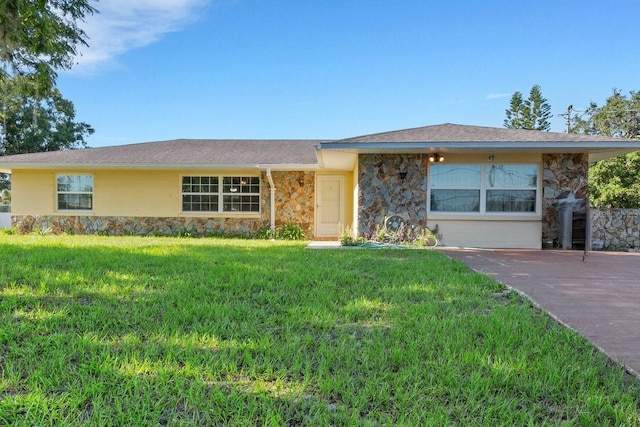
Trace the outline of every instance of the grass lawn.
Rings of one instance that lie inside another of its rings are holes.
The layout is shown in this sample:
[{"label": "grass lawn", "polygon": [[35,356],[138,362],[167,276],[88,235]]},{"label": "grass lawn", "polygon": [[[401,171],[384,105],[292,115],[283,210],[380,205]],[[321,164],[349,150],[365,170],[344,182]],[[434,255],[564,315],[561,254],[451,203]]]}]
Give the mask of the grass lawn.
[{"label": "grass lawn", "polygon": [[465,266],[430,250],[305,250],[302,243],[237,240],[82,236],[0,236],[0,425],[465,425],[636,425],[640,423],[640,382],[609,361],[584,339],[559,325],[490,278],[470,272]]}]

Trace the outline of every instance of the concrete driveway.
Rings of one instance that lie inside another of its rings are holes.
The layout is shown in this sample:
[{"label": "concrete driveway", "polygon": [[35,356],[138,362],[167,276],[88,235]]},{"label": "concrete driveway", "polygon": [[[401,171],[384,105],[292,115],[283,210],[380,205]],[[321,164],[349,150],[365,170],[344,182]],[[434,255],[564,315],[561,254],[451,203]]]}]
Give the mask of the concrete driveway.
[{"label": "concrete driveway", "polygon": [[476,271],[493,276],[497,280],[523,293],[558,320],[575,330],[632,373],[640,377],[640,253],[588,252],[583,260],[583,251],[537,250],[499,250],[441,249],[445,254],[466,264]]}]

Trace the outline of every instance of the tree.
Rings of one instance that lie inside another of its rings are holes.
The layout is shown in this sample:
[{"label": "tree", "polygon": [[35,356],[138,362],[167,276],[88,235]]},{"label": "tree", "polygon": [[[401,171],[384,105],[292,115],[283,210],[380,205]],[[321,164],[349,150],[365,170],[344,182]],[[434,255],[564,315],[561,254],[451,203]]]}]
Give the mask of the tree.
[{"label": "tree", "polygon": [[[85,138],[93,133],[94,129],[86,123],[75,121],[75,109],[72,102],[63,98],[60,92],[53,87],[45,97],[36,96],[25,89],[23,78],[14,78],[5,80],[0,86],[0,90],[3,94],[0,127],[0,155],[7,155],[80,148],[87,146]],[[0,180],[0,189],[7,188],[8,184],[6,177]],[[26,83],[26,89],[31,87]]]},{"label": "tree", "polygon": [[[73,148],[86,145],[85,136],[93,133],[93,129],[85,123],[75,123],[75,110],[72,103],[64,99],[55,87],[56,71],[73,67],[78,46],[86,45],[86,33],[77,25],[85,16],[98,12],[90,4],[91,0],[0,0],[0,93],[1,98],[0,123],[0,155]],[[7,177],[0,174],[0,189],[9,187]]]},{"label": "tree", "polygon": [[600,161],[592,165],[589,169],[589,182],[590,204],[598,208],[629,208],[631,209],[640,208],[640,152],[634,152],[606,160]]},{"label": "tree", "polygon": [[550,130],[551,107],[546,98],[543,98],[540,86],[536,84],[531,89],[528,99],[524,100],[521,92],[515,92],[512,97],[510,103],[510,108],[505,111],[507,117],[504,121],[504,127],[515,129],[526,129],[546,131]]},{"label": "tree", "polygon": [[[591,165],[589,170],[590,192],[590,201],[593,206],[601,208],[640,208],[640,152],[634,152],[606,160],[603,160]],[[601,135],[640,141],[640,92],[631,91],[629,97],[623,96],[619,90],[613,89],[612,94],[606,101],[605,106],[599,107],[595,102],[591,102],[584,115],[574,117],[571,131],[575,133],[593,135]]]},{"label": "tree", "polygon": [[3,66],[0,70],[0,81],[12,76],[31,76],[37,87],[46,90],[54,86],[57,70],[73,67],[78,45],[86,45],[86,34],[77,24],[87,16],[98,11],[90,5],[90,0],[1,0],[0,5],[0,62]]},{"label": "tree", "polygon": [[524,128],[524,124],[525,120],[524,117],[526,113],[525,108],[523,97],[521,92],[517,91],[512,95],[510,103],[510,109],[505,110],[507,118],[504,121],[504,127],[509,128],[516,129],[520,129]]},{"label": "tree", "polygon": [[549,131],[551,126],[549,120],[551,117],[551,107],[546,98],[544,98],[539,85],[534,85],[532,88],[528,99],[525,103],[529,109],[530,113],[529,118],[530,122],[527,123],[527,129],[531,129],[543,131]]},{"label": "tree", "polygon": [[593,135],[604,135],[627,139],[640,139],[640,91],[630,91],[630,97],[623,96],[619,90],[614,88],[610,97],[608,97],[604,106],[600,107],[592,101],[582,117],[576,117],[572,129],[573,133]]}]

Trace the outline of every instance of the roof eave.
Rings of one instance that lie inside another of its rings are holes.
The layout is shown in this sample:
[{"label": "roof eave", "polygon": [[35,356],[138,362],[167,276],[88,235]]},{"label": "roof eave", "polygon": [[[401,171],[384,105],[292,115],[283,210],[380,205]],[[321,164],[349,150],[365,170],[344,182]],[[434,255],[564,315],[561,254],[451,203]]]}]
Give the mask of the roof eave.
[{"label": "roof eave", "polygon": [[516,152],[527,153],[544,153],[548,154],[557,153],[613,153],[617,155],[640,150],[640,142],[625,141],[605,142],[596,141],[592,142],[586,141],[566,142],[453,142],[444,141],[440,142],[402,142],[340,143],[321,143],[321,150],[333,150],[361,154],[372,153],[430,153],[434,152],[453,153],[512,153]]},{"label": "roof eave", "polygon": [[201,170],[230,170],[249,169],[264,170],[268,169],[275,170],[314,170],[318,169],[318,164],[271,164],[265,163],[257,164],[253,163],[249,164],[239,164],[181,163],[53,163],[31,162],[18,162],[14,163],[7,163],[0,166],[0,172],[5,173],[11,173],[11,170],[26,169],[36,169],[40,170],[51,169],[96,170],[121,169],[128,170],[182,170],[186,169]]}]

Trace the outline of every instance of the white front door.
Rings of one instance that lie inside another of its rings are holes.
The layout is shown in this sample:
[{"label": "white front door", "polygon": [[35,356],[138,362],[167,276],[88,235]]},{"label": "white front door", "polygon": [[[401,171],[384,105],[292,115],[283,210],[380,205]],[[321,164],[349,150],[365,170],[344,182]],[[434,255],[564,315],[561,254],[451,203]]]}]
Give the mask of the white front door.
[{"label": "white front door", "polygon": [[345,226],[345,177],[341,175],[317,175],[316,198],[316,237],[338,237],[341,231],[341,227]]}]

